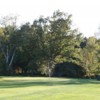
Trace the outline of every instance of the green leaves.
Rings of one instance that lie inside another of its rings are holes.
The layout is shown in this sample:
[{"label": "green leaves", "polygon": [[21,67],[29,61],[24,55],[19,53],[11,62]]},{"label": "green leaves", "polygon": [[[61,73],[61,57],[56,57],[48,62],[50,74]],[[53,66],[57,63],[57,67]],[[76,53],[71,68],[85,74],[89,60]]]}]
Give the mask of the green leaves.
[{"label": "green leaves", "polygon": [[88,38],[86,42],[86,46],[82,49],[81,48],[80,57],[80,64],[86,71],[88,76],[89,76],[94,73],[91,72],[95,71],[98,66],[99,61],[98,63],[97,52],[97,48],[98,44],[96,38],[95,37],[92,37]]},{"label": "green leaves", "polygon": [[[45,18],[41,16],[39,19],[33,21],[33,24],[27,23],[26,23],[19,28],[18,29],[15,23],[15,20],[13,20],[10,18],[2,20],[2,25],[0,28],[0,46],[1,50],[0,57],[1,61],[5,62],[6,68],[13,69],[14,67],[14,72],[17,68],[21,68],[22,72],[23,73],[27,73],[31,72],[33,76],[34,71],[36,73],[41,72],[39,73],[45,74],[51,76],[56,63],[69,62],[74,63],[82,66],[86,71],[89,75],[93,73],[93,71],[97,70],[98,67],[99,69],[100,55],[100,42],[99,38],[98,40],[94,37],[86,38],[82,37],[82,34],[78,32],[78,30],[72,28],[72,22],[71,18],[72,16],[58,10],[59,11],[54,12],[52,16]],[[9,68],[9,64],[11,65]],[[12,21],[12,23],[11,24],[11,19]]]}]

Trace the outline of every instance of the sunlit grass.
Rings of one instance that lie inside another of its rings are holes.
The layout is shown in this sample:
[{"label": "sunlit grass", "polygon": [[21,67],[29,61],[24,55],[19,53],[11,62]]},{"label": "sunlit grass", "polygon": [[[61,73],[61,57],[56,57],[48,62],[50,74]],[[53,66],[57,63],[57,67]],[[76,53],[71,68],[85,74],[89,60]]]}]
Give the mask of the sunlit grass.
[{"label": "sunlit grass", "polygon": [[0,100],[100,100],[100,82],[96,80],[82,79],[77,79],[59,78],[46,78],[24,77],[0,77]]}]

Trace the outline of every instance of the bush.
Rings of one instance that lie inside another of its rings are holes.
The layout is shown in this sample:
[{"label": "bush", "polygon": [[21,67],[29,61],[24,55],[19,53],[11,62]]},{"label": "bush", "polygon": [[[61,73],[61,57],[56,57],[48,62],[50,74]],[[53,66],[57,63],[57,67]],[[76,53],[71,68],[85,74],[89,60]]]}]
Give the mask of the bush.
[{"label": "bush", "polygon": [[97,78],[98,81],[100,81],[100,75],[98,75]]},{"label": "bush", "polygon": [[85,70],[80,66],[71,62],[63,62],[65,63],[60,63],[56,65],[54,69],[54,73],[53,76],[60,77],[79,77],[79,78],[84,76],[85,74]]}]

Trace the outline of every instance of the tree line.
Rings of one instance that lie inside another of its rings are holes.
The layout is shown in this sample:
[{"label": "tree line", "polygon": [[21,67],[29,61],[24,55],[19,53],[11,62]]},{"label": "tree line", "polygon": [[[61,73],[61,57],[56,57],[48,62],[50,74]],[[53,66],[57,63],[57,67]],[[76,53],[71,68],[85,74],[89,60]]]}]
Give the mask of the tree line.
[{"label": "tree line", "polygon": [[43,17],[39,17],[38,19],[34,20],[32,24],[28,23],[28,22],[24,24],[19,27],[16,24],[16,17],[4,17],[0,22],[0,75],[20,75],[41,76],[49,76],[49,77],[53,76],[80,77],[92,77],[100,74],[100,48],[99,43],[100,45],[100,40],[95,37],[91,37],[87,38],[82,35],[77,29],[73,29],[72,24],[72,18],[71,20],[72,15],[67,14],[58,10],[53,13],[53,15],[45,18]]}]

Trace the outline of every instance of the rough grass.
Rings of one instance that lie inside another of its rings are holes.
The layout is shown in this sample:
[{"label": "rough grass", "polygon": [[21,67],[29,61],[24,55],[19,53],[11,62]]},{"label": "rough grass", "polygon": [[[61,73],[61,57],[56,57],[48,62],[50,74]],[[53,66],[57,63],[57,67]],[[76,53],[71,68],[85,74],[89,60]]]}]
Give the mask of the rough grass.
[{"label": "rough grass", "polygon": [[85,79],[77,79],[59,78],[46,78],[24,77],[0,77],[0,100],[100,100],[100,81]]}]

